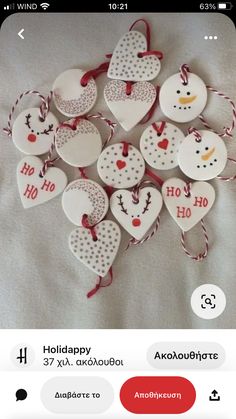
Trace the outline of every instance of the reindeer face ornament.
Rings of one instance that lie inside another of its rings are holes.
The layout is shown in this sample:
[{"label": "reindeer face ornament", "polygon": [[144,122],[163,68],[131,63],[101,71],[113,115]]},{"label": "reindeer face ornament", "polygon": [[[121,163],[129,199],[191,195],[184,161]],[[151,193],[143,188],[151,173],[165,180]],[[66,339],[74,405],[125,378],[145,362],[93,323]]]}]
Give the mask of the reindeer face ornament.
[{"label": "reindeer face ornament", "polygon": [[58,121],[56,117],[49,111],[44,121],[40,120],[38,108],[31,108],[26,110],[19,114],[15,121],[13,125],[12,132],[12,138],[15,145],[20,151],[26,154],[31,155],[40,155],[45,153],[49,151],[52,142],[53,142],[56,129],[58,125]]},{"label": "reindeer face ornament", "polygon": [[153,187],[146,187],[141,189],[140,189],[138,201],[134,201],[132,192],[125,190],[118,190],[113,193],[110,199],[110,207],[114,216],[126,231],[128,231],[135,239],[140,240],[143,238],[157,218],[162,208],[162,197],[159,191]]}]

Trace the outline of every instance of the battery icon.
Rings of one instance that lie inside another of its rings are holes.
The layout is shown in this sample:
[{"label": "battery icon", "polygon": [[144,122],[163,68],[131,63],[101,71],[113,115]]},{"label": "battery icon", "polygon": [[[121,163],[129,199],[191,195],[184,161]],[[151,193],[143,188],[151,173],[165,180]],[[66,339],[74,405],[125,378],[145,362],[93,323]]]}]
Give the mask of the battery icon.
[{"label": "battery icon", "polygon": [[234,5],[230,2],[226,2],[222,3],[217,3],[217,6],[218,10],[231,10],[233,6]]}]

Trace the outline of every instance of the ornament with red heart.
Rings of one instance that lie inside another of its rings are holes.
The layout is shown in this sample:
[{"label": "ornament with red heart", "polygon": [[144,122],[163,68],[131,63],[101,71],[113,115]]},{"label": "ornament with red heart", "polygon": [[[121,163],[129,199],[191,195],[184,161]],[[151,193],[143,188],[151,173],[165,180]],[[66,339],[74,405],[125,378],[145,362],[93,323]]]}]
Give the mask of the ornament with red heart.
[{"label": "ornament with red heart", "polygon": [[131,86],[131,92],[127,94],[127,86],[125,82],[119,80],[109,81],[105,87],[104,92],[104,96],[107,104],[109,108],[120,124],[124,130],[129,131],[130,130],[141,121],[141,120],[148,112],[152,106],[155,101],[156,97],[156,89],[151,83],[147,82],[140,82],[136,83]]},{"label": "ornament with red heart", "polygon": [[113,193],[110,199],[110,207],[114,216],[126,231],[137,240],[141,240],[143,238],[157,218],[161,210],[163,201],[160,193],[156,188],[150,187],[140,188],[138,202],[134,202],[133,199],[132,192],[125,190],[118,190]]},{"label": "ornament with red heart", "polygon": [[172,124],[168,122],[164,121],[159,121],[153,123],[146,128],[143,133],[140,140],[140,149],[144,158],[149,165],[154,168],[160,170],[168,170],[173,168],[178,165],[177,155],[181,144],[184,140],[185,137],[183,133],[179,128]]},{"label": "ornament with red heart", "polygon": [[159,73],[161,66],[159,58],[155,55],[143,56],[139,53],[145,53],[147,50],[147,41],[144,35],[137,31],[132,30],[126,33],[119,41],[112,55],[108,71],[108,77],[112,79],[128,81],[144,81],[153,80]]},{"label": "ornament with red heart", "polygon": [[186,182],[177,178],[172,178],[163,183],[162,190],[163,200],[170,214],[177,224],[178,224],[182,231],[186,232],[195,226],[210,210],[215,200],[215,190],[208,182],[195,182],[190,184],[188,188]]},{"label": "ornament with red heart", "polygon": [[168,139],[164,138],[166,139],[162,139],[164,140],[158,142],[157,145],[158,147],[162,149],[167,150],[169,143]]},{"label": "ornament with red heart", "polygon": [[65,173],[61,169],[53,167],[48,168],[45,175],[42,177],[39,176],[41,170],[43,166],[43,162],[38,157],[32,156],[25,156],[19,163],[17,167],[17,181],[21,200],[24,208],[29,208],[46,202],[60,194],[65,188],[67,183],[67,179]]}]

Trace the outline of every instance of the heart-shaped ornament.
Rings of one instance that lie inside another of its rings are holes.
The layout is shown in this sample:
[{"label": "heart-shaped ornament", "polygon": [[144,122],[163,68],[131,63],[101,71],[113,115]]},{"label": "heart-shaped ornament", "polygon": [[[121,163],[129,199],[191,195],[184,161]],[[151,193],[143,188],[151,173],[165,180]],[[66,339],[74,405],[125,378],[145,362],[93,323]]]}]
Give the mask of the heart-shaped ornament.
[{"label": "heart-shaped ornament", "polygon": [[61,169],[53,167],[48,168],[44,177],[39,176],[41,170],[43,166],[43,162],[38,157],[32,156],[25,156],[19,163],[17,167],[17,181],[21,200],[24,208],[29,208],[46,202],[60,194],[66,186],[67,182],[67,178],[65,174]]},{"label": "heart-shaped ornament", "polygon": [[154,55],[140,57],[138,53],[147,52],[147,41],[145,36],[140,32],[132,30],[126,33],[119,41],[112,55],[108,71],[108,77],[112,79],[128,81],[145,81],[152,80],[159,74],[161,67],[160,61],[158,57]]},{"label": "heart-shaped ornament", "polygon": [[142,239],[155,221],[161,211],[163,200],[160,192],[156,189],[152,187],[146,187],[139,190],[139,203],[134,203],[132,196],[132,192],[125,190],[118,190],[113,193],[110,199],[110,207],[114,216],[126,231],[133,237],[138,240]]},{"label": "heart-shaped ornament", "polygon": [[94,105],[96,101],[97,97],[97,90],[96,83],[92,77],[84,87],[81,83],[81,79],[86,72],[79,69],[71,69],[64,72],[58,76],[53,85],[53,98],[56,108],[64,115],[69,117],[73,117],[83,115],[90,111]]},{"label": "heart-shaped ornament", "polygon": [[183,231],[187,231],[194,227],[210,210],[215,200],[215,190],[208,182],[197,182],[191,183],[190,189],[190,193],[189,197],[186,188],[186,183],[182,180],[178,178],[172,178],[163,183],[162,190],[163,199],[171,216]]},{"label": "heart-shaped ornament", "polygon": [[63,123],[57,131],[55,139],[55,143],[56,149],[60,157],[67,163],[72,166],[77,167],[86,167],[92,165],[98,158],[101,152],[102,146],[102,142],[100,134],[97,128],[91,122],[81,118],[79,122],[75,128],[73,128],[74,119],[67,121],[64,126]]},{"label": "heart-shaped ornament", "polygon": [[89,229],[83,228],[83,227],[75,229],[69,236],[69,247],[75,257],[87,267],[98,275],[104,277],[108,272],[117,254],[120,243],[121,235],[120,228],[115,222],[108,220],[104,220],[95,226],[94,230],[96,234],[97,240],[95,241]]},{"label": "heart-shaped ornament", "polygon": [[156,89],[151,83],[147,82],[139,82],[132,85],[131,93],[129,94],[126,93],[126,82],[118,80],[108,82],[104,90],[104,95],[107,105],[122,127],[127,131],[131,130],[134,126],[138,124],[143,117],[145,116],[152,106],[155,101],[156,97]]}]

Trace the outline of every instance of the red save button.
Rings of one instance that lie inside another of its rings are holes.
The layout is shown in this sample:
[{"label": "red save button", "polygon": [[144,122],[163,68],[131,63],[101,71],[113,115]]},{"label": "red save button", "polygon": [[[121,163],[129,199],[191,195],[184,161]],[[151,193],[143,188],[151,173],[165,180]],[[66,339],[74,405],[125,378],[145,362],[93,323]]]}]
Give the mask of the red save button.
[{"label": "red save button", "polygon": [[133,377],[126,381],[123,385],[120,392],[120,398],[124,408],[130,412],[138,414],[179,414],[188,411],[194,404],[196,397],[196,392],[194,387],[190,381],[182,377],[168,376],[158,377],[152,376],[148,377],[144,376],[142,377]]}]

